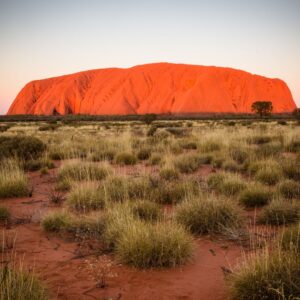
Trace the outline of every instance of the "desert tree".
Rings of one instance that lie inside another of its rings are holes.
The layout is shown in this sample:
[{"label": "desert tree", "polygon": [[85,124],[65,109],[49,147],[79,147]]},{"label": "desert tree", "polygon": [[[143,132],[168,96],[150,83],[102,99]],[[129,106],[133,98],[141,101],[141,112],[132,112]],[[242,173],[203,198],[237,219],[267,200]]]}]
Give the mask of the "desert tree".
[{"label": "desert tree", "polygon": [[252,111],[260,115],[261,117],[264,116],[270,115],[273,109],[273,105],[271,101],[255,101],[257,102],[253,102],[251,107]]}]

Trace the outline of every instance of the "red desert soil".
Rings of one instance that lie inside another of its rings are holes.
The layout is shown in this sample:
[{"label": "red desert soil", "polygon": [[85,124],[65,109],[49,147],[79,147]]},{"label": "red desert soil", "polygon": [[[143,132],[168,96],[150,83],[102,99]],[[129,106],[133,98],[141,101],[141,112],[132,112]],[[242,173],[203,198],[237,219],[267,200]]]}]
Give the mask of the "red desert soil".
[{"label": "red desert soil", "polygon": [[291,112],[296,106],[288,86],[281,79],[272,79],[252,74],[244,71],[228,68],[166,63],[157,63],[132,67],[127,69],[113,68],[93,70],[41,80],[36,80],[29,83],[22,89],[9,109],[8,114],[42,114],[46,115],[59,114],[121,115],[154,113],[158,114],[203,113],[246,113],[251,112],[251,104],[255,101],[263,100],[272,101],[275,113],[286,112]]},{"label": "red desert soil", "polygon": [[[71,300],[88,299],[148,299],[178,299],[217,300],[226,299],[226,288],[224,275],[221,267],[229,268],[236,263],[237,259],[241,256],[241,248],[237,245],[224,241],[211,241],[208,237],[195,240],[195,256],[193,261],[187,265],[172,269],[139,271],[116,263],[112,255],[102,255],[98,257],[99,269],[104,259],[105,264],[112,262],[109,273],[114,276],[107,279],[108,287],[99,289],[87,261],[96,261],[95,253],[101,245],[97,245],[92,242],[85,244],[85,247],[71,239],[47,234],[41,229],[39,222],[42,216],[48,211],[57,208],[50,204],[46,194],[53,183],[51,177],[57,170],[51,170],[52,174],[41,177],[38,171],[29,173],[31,183],[34,188],[33,196],[29,198],[24,198],[1,200],[2,203],[10,208],[13,216],[18,220],[19,224],[14,224],[8,228],[3,228],[7,236],[16,236],[15,250],[18,258],[22,258],[25,266],[33,267],[38,276],[46,282],[52,294],[52,299],[67,299]],[[199,171],[199,177],[206,176],[209,172],[208,168]]]}]

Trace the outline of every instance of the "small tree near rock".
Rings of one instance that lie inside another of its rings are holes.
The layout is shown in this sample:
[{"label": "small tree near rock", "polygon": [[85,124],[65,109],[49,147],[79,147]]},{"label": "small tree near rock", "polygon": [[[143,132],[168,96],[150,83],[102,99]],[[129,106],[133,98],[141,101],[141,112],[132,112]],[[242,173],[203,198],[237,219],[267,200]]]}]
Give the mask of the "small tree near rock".
[{"label": "small tree near rock", "polygon": [[270,115],[273,110],[273,105],[271,101],[255,101],[257,102],[253,102],[251,107],[252,111],[260,115],[260,117],[266,116]]}]

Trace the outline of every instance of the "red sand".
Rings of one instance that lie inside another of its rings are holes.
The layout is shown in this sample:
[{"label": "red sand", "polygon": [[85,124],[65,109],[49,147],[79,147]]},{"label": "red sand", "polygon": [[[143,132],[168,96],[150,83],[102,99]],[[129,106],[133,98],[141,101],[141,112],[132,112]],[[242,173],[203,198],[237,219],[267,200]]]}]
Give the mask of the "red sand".
[{"label": "red sand", "polygon": [[[49,175],[41,177],[37,171],[29,174],[31,183],[34,188],[33,198],[21,198],[1,200],[2,204],[9,207],[14,218],[25,219],[32,215],[32,220],[25,224],[14,225],[10,228],[4,229],[6,233],[15,231],[17,238],[15,249],[18,257],[23,259],[24,265],[30,267],[34,266],[35,271],[39,277],[45,281],[52,295],[51,299],[81,300],[86,299],[124,299],[130,300],[134,299],[143,300],[155,299],[159,300],[170,299],[221,300],[226,298],[227,291],[224,276],[221,267],[230,268],[241,255],[241,248],[237,245],[224,241],[211,241],[205,237],[195,241],[195,256],[192,262],[184,266],[172,269],[140,271],[123,265],[119,265],[111,254],[98,256],[99,263],[104,259],[108,259],[113,262],[109,273],[115,275],[107,280],[108,287],[102,289],[96,286],[97,282],[91,275],[87,260],[95,259],[95,254],[102,246],[91,242],[86,243],[84,247],[78,242],[54,235],[46,234],[39,225],[39,221],[46,212],[57,208],[50,204],[46,194],[53,183]],[[205,176],[209,171],[206,167],[199,171],[199,177]],[[50,170],[53,176],[57,170]],[[81,258],[80,253],[85,255]]]},{"label": "red sand", "polygon": [[225,113],[246,113],[251,112],[251,104],[258,100],[273,101],[274,113],[291,112],[296,106],[288,86],[281,80],[268,78],[233,69],[227,68],[165,63],[157,63],[138,66],[126,69],[115,68],[94,70],[68,75],[30,82],[23,88],[9,109],[8,114],[40,114],[51,115],[56,113],[65,114],[120,115],[154,113],[160,114],[177,113],[200,113],[204,112]]}]

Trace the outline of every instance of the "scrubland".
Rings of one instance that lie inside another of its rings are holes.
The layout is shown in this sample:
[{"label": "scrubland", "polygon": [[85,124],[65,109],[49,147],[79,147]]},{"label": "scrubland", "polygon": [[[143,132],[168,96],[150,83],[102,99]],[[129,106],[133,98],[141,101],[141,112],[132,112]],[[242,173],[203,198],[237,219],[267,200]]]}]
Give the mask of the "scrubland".
[{"label": "scrubland", "polygon": [[[0,208],[1,244],[0,299],[87,299],[91,296],[98,299],[129,299],[136,296],[135,291],[121,287],[123,283],[130,284],[130,277],[121,279],[123,273],[134,277],[138,284],[140,278],[145,278],[161,294],[154,294],[157,299],[174,299],[179,296],[193,299],[300,299],[300,125],[294,121],[282,123],[265,120],[220,121],[156,121],[149,125],[139,122],[34,122],[1,124],[0,143]],[[234,250],[234,258],[225,265],[228,259],[225,254],[221,264],[212,270],[208,280],[213,288],[207,295],[198,278],[191,276],[191,282],[180,281],[178,270],[196,270],[205,279],[204,265],[210,266],[215,256],[221,255],[214,248]],[[182,284],[182,290],[171,292],[156,279],[168,275],[169,284],[176,277],[176,285]],[[88,280],[83,290],[70,291],[74,280]],[[72,253],[71,257],[57,257],[61,248]],[[154,299],[149,286],[142,299]],[[59,282],[64,276],[72,278],[59,288]],[[38,247],[37,261],[33,262],[30,256],[35,256],[34,247]],[[211,260],[203,255],[204,251],[211,252]],[[214,294],[214,288],[223,290],[221,294]],[[73,266],[64,274],[64,268],[69,264]],[[58,259],[61,271],[56,271]]]}]

